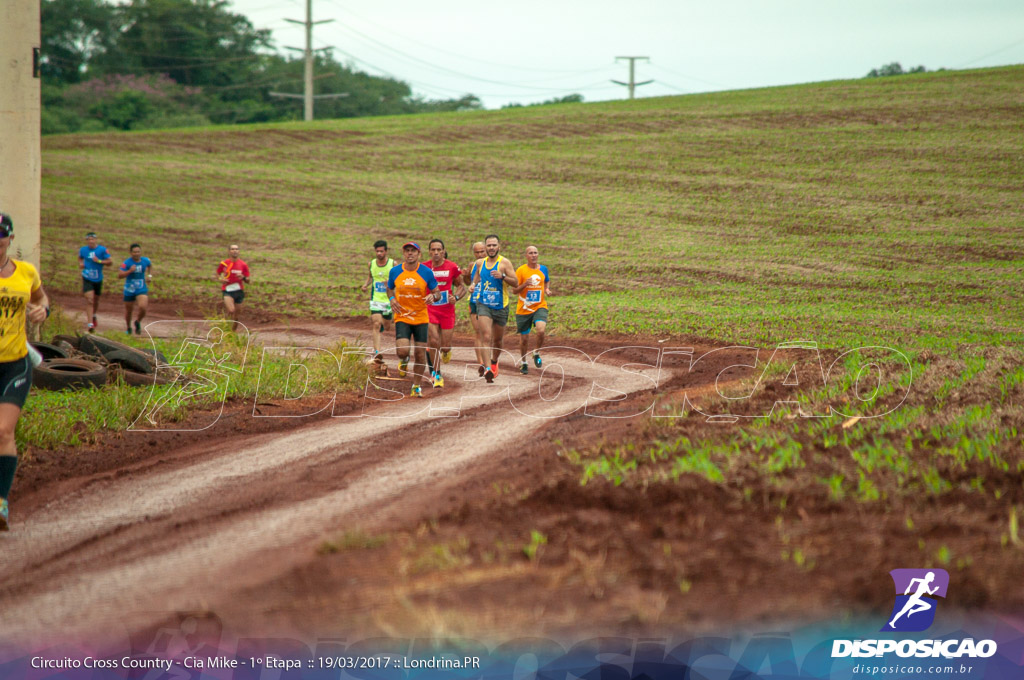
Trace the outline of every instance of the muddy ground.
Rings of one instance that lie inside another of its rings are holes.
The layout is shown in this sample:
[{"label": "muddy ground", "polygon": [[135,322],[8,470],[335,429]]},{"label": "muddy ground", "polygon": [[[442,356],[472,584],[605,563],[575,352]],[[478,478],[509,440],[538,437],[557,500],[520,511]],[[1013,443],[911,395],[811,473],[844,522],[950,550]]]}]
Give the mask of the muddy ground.
[{"label": "muddy ground", "polygon": [[[756,478],[714,483],[696,475],[619,486],[600,478],[581,485],[582,470],[573,452],[608,450],[649,438],[647,417],[611,418],[646,408],[654,396],[676,396],[684,386],[693,400],[712,399],[715,376],[736,358],[727,353],[690,375],[635,368],[637,376],[617,369],[643,355],[624,351],[600,367],[558,350],[545,356],[566,370],[562,395],[588,402],[587,411],[563,416],[535,372],[524,378],[505,365],[494,390],[476,381],[467,353],[455,353],[445,390],[430,390],[427,400],[365,405],[356,394],[341,397],[335,413],[376,417],[254,419],[252,403],[230,402],[216,426],[200,432],[111,433],[97,446],[37,453],[20,469],[12,500],[12,532],[1,537],[0,636],[10,640],[36,640],[64,636],[100,640],[191,618],[214,621],[237,635],[305,636],[448,635],[500,639],[527,634],[576,637],[598,634],[645,635],[780,626],[790,623],[887,614],[893,602],[889,569],[920,566],[936,540],[972,560],[950,568],[949,607],[960,610],[1018,611],[1024,598],[991,536],[1007,519],[980,496],[955,491],[936,498],[871,504],[834,500],[822,488],[785,489]],[[259,336],[309,341],[340,336],[368,341],[363,320],[307,323],[258,320],[252,326]],[[694,346],[697,354],[712,347],[689,338],[592,337],[570,343],[593,356],[625,344]],[[625,396],[617,401],[595,401],[592,383],[612,379]],[[691,438],[728,425],[690,416],[684,428]],[[462,398],[459,418],[432,418],[419,411],[426,406],[453,408]],[[177,318],[176,310],[156,304],[151,318]],[[793,560],[792,546],[799,545],[810,559]],[[910,532],[905,517],[912,504],[916,530]],[[100,321],[119,328],[116,312]],[[757,398],[768,404],[779,396],[759,394]],[[281,403],[263,409],[303,408]]]}]

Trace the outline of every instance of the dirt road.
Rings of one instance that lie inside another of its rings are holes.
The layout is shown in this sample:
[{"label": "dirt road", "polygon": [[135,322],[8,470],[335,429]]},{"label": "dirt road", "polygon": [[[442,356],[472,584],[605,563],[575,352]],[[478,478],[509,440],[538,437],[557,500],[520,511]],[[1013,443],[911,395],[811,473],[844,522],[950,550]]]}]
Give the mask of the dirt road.
[{"label": "dirt road", "polygon": [[[509,451],[540,440],[547,425],[581,405],[621,397],[594,387],[595,380],[624,394],[650,389],[658,376],[655,367],[620,369],[625,357],[595,365],[569,351],[546,352],[546,373],[523,377],[506,367],[492,386],[477,377],[468,349],[457,351],[447,370],[448,388],[430,391],[429,399],[369,403],[360,417],[327,418],[300,424],[287,433],[223,436],[212,427],[209,438],[165,463],[120,474],[102,475],[26,510],[13,505],[13,532],[1,537],[0,638],[14,642],[55,638],[94,638],[153,625],[173,611],[214,610],[229,603],[235,608],[241,594],[312,559],[322,540],[354,526],[371,531],[397,518],[408,523],[435,510],[438,501],[475,469],[499,467]],[[265,327],[257,330],[263,340],[286,338],[297,343],[311,343],[335,333],[366,342],[366,333],[350,325],[318,324],[309,328]],[[161,437],[163,432],[125,434],[142,440]],[[100,323],[112,327],[117,317],[105,314]]]}]

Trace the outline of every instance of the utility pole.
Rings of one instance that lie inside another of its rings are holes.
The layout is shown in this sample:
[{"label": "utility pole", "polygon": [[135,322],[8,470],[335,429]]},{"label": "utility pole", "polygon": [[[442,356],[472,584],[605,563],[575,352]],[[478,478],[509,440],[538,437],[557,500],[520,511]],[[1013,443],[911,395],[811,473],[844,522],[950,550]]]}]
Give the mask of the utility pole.
[{"label": "utility pole", "polygon": [[629,60],[629,82],[627,83],[615,80],[612,80],[613,83],[629,87],[629,99],[632,100],[635,98],[635,88],[639,86],[648,84],[655,81],[649,80],[637,83],[635,80],[635,64],[636,60],[644,60],[649,62],[649,58],[644,56],[620,56],[615,58],[617,63],[622,59]]},{"label": "utility pole", "polygon": [[287,47],[291,49],[304,52],[305,61],[304,84],[304,121],[313,121],[313,52],[315,51],[312,47],[312,27],[316,24],[330,23],[334,19],[312,22],[312,0],[306,0],[306,21],[300,21],[286,18],[289,22],[305,26],[306,33],[305,48]]}]

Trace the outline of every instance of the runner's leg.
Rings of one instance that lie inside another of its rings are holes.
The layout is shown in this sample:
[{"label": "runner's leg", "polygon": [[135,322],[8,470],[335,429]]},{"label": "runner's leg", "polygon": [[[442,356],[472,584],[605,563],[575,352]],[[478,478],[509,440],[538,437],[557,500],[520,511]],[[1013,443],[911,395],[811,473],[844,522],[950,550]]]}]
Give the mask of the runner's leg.
[{"label": "runner's leg", "polygon": [[479,318],[477,314],[470,314],[470,319],[474,332],[474,350],[477,361],[482,366],[484,362],[484,348],[485,346],[482,340],[482,335]]},{"label": "runner's leg", "polygon": [[224,294],[222,297],[226,318],[232,321],[232,330],[237,329],[237,308],[234,300],[229,294]]},{"label": "runner's leg", "polygon": [[439,356],[441,341],[441,331],[440,324],[428,323],[428,348],[427,359],[432,377],[436,374],[440,372],[440,356]]},{"label": "runner's leg", "polygon": [[536,333],[536,345],[534,349],[534,353],[537,354],[543,346],[545,341],[546,321],[537,321],[534,326]]},{"label": "runner's leg", "polygon": [[[17,404],[0,403],[0,504],[7,504],[18,461],[14,432],[21,410]],[[7,530],[9,521],[5,518],[0,518],[0,530]]]},{"label": "runner's leg", "polygon": [[414,352],[413,361],[413,385],[422,386],[424,371],[426,367],[425,360],[426,354],[424,344],[413,341],[413,348]]},{"label": "runner's leg", "polygon": [[86,317],[87,327],[91,329],[93,327],[92,322],[92,317],[95,313],[95,306],[94,302],[95,296],[95,292],[91,289],[83,292],[83,296],[87,304],[87,319]]},{"label": "runner's leg", "polygon": [[137,306],[137,311],[136,320],[139,324],[144,319],[148,310],[148,294],[143,294],[136,297]]},{"label": "runner's leg", "polygon": [[372,340],[374,352],[375,355],[379,353],[382,340],[382,330],[384,322],[383,315],[372,311],[370,316],[372,329]]}]

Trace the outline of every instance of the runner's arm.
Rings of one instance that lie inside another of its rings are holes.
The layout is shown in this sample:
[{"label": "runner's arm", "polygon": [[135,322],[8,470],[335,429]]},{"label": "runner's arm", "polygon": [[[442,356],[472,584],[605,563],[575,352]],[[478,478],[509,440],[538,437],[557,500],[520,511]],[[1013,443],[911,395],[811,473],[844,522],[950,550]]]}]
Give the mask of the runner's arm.
[{"label": "runner's arm", "polygon": [[[122,266],[118,271],[117,275],[119,279],[123,279],[128,277],[132,273],[130,269],[126,269]],[[133,268],[136,265],[132,265]]]},{"label": "runner's arm", "polygon": [[503,277],[503,282],[510,286],[515,286],[518,282],[518,277],[516,276],[515,269],[509,260],[506,259],[502,261],[503,268],[502,266],[503,272],[511,272],[509,273],[505,273]]},{"label": "runner's arm", "polygon": [[369,287],[373,282],[372,271],[372,267],[368,265],[368,272],[366,281],[362,284],[361,289],[363,292],[367,291]]},{"label": "runner's arm", "polygon": [[459,280],[458,288],[454,293],[456,302],[457,301],[464,297],[467,292],[467,288],[463,282],[462,284],[462,278],[460,275]]},{"label": "runner's arm", "polygon": [[392,309],[396,316],[400,316],[405,314],[405,309],[398,302],[395,294],[395,290],[389,286],[387,289],[387,293]]},{"label": "runner's arm", "polygon": [[49,315],[49,310],[50,302],[41,284],[36,290],[31,293],[30,302],[27,308],[27,316],[30,321],[37,324],[43,322]]}]

